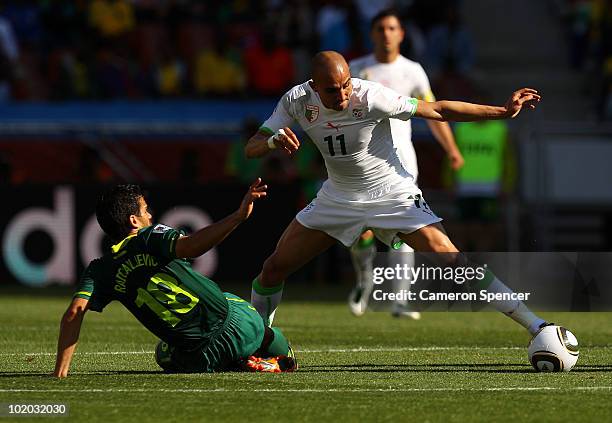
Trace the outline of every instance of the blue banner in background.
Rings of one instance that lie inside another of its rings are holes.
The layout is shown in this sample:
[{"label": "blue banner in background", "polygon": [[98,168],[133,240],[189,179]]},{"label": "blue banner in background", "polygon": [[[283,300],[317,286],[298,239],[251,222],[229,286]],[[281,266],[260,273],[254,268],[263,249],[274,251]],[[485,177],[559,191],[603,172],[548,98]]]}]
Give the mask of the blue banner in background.
[{"label": "blue banner in background", "polygon": [[[277,103],[277,99],[236,101],[224,100],[192,101],[146,101],[140,102],[120,101],[102,102],[22,103],[0,104],[0,137],[30,136],[35,135],[47,138],[76,133],[92,133],[114,135],[172,135],[213,136],[225,142],[239,133],[245,120],[250,118],[262,124],[272,113]],[[413,135],[433,141],[424,119],[414,119],[413,124]]]}]

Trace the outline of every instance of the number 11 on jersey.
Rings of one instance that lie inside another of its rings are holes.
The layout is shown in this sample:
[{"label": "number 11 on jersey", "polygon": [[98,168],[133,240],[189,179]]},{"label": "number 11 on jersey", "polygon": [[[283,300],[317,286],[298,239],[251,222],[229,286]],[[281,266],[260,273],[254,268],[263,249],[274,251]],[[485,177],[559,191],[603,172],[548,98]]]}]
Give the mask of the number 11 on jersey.
[{"label": "number 11 on jersey", "polygon": [[[338,142],[340,146],[340,150],[342,155],[346,155],[347,153],[345,143],[344,134],[340,134],[335,137],[335,138],[337,142]],[[327,142],[330,155],[331,156],[335,156],[336,153],[334,147],[334,143],[333,136],[331,135],[324,138],[324,141]]]}]

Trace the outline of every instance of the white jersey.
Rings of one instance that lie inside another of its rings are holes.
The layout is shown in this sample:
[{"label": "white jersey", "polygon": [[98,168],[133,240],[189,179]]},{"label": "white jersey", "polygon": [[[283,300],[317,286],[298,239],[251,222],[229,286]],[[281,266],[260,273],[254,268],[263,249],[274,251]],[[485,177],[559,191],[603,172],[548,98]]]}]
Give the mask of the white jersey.
[{"label": "white jersey", "polygon": [[[354,60],[349,63],[352,76],[381,83],[403,95],[420,99],[426,101],[435,101],[427,75],[421,65],[400,55],[393,63],[380,63],[374,55],[370,54]],[[411,121],[392,120],[391,127],[398,152],[403,164],[410,173],[417,177],[418,173],[417,159],[411,138]]]},{"label": "white jersey", "polygon": [[347,109],[340,111],[324,108],[319,96],[310,86],[310,81],[294,87],[282,97],[271,116],[263,123],[262,128],[274,132],[283,127],[289,127],[297,122],[312,140],[324,158],[329,178],[321,190],[334,198],[350,201],[354,200],[361,201],[374,200],[382,196],[393,186],[401,183],[410,185],[418,192],[413,175],[408,172],[402,164],[395,148],[390,122],[397,119],[408,120],[415,114],[418,100],[400,94],[378,83],[352,78],[353,89]]}]

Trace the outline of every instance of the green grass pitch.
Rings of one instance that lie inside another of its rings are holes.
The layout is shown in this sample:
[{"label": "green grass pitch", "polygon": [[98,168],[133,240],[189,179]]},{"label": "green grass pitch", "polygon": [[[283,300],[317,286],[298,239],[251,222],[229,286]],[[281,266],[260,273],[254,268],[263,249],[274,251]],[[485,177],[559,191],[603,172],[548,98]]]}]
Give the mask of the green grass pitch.
[{"label": "green grass pitch", "polygon": [[[52,370],[59,319],[70,298],[7,294],[0,291],[0,403],[61,402],[69,405],[69,420],[94,422],[124,421],[159,422],[202,421],[326,421],[342,418],[346,421],[482,422],[499,421],[530,422],[556,422],[609,421],[612,415],[612,313],[543,314],[546,318],[568,327],[576,334],[581,344],[581,357],[573,371],[565,374],[538,374],[532,370],[526,358],[527,332],[505,317],[494,313],[427,313],[420,322],[393,319],[389,314],[378,312],[354,319],[344,304],[315,302],[308,303],[286,302],[279,309],[276,322],[286,333],[296,348],[301,367],[299,372],[279,375],[239,373],[164,375],[157,369],[152,352],[156,341],[120,304],[111,304],[103,314],[89,312],[86,317],[70,377],[61,381],[48,376]],[[19,422],[40,421],[39,417],[14,419]],[[0,416],[0,423],[12,419]]]}]

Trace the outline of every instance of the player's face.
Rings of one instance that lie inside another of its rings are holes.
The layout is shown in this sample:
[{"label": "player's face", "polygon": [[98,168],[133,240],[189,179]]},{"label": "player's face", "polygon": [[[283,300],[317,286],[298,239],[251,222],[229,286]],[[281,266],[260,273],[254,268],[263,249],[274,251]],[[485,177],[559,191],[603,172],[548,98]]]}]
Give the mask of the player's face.
[{"label": "player's face", "polygon": [[145,197],[140,197],[138,201],[139,201],[139,215],[137,216],[134,215],[134,220],[136,221],[139,228],[147,227],[152,224],[152,216],[148,210],[148,206],[144,198]]},{"label": "player's face", "polygon": [[394,16],[387,16],[377,21],[374,25],[371,31],[371,37],[375,51],[388,53],[393,52],[398,52],[401,44],[404,38],[404,32],[398,19]]},{"label": "player's face", "polygon": [[315,82],[315,89],[318,93],[322,103],[326,108],[341,111],[348,109],[350,97],[352,93],[352,86],[351,77],[349,72],[343,72],[335,76],[331,75],[324,75]]}]

